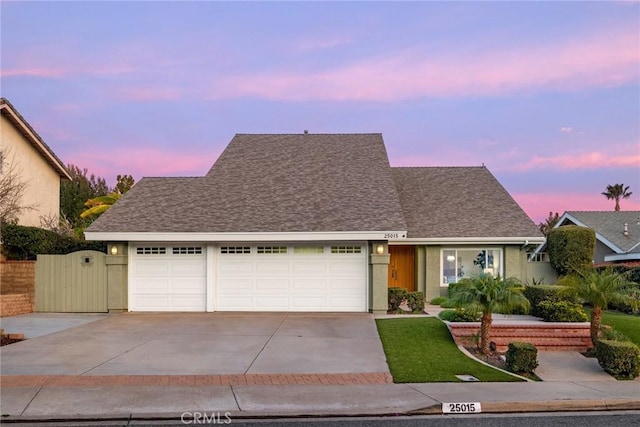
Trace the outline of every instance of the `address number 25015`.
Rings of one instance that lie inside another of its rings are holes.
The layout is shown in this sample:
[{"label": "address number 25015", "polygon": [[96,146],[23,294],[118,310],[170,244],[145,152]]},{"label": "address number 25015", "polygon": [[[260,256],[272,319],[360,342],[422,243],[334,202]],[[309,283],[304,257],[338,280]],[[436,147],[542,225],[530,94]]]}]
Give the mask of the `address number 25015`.
[{"label": "address number 25015", "polygon": [[384,235],[384,239],[398,239],[400,237],[399,234],[400,233],[385,233]]},{"label": "address number 25015", "polygon": [[443,413],[481,413],[481,406],[480,402],[473,402],[471,403],[442,403],[442,409]]}]

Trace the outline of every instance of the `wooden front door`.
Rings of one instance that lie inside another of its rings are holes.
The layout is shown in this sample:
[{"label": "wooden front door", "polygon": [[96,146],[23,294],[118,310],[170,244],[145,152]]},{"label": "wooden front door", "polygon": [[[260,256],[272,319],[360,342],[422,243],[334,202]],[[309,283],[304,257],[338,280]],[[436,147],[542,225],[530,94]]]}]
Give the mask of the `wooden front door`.
[{"label": "wooden front door", "polygon": [[389,245],[390,261],[388,272],[388,287],[400,287],[405,289],[410,292],[415,291],[415,246],[399,246]]}]

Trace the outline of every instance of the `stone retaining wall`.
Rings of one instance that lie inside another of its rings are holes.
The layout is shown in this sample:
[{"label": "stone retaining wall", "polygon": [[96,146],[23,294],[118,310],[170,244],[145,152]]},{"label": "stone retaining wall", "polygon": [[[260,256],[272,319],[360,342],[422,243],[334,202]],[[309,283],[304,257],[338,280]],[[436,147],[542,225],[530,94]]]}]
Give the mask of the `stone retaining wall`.
[{"label": "stone retaining wall", "polygon": [[[557,350],[564,351],[578,351],[583,352],[592,347],[590,336],[590,323],[546,323],[540,322],[540,324],[492,324],[490,341],[495,342],[498,352],[506,352],[509,342],[528,342],[534,344],[539,351]],[[445,322],[457,344],[465,346],[475,345],[474,336],[480,329],[480,322]]]}]

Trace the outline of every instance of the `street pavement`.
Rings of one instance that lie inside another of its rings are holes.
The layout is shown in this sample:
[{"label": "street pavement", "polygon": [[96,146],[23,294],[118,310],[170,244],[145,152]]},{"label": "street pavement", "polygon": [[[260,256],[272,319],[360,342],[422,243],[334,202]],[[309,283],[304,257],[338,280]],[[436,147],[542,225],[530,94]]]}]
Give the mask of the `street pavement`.
[{"label": "street pavement", "polygon": [[[1,370],[0,409],[4,421],[39,421],[51,419],[180,419],[186,413],[228,413],[232,419],[245,417],[330,415],[440,414],[444,403],[479,402],[484,413],[599,410],[640,410],[640,381],[616,381],[602,371],[596,361],[571,352],[539,353],[539,372],[545,381],[512,383],[451,383],[393,384],[387,368],[378,364],[377,335],[372,335],[373,319],[368,315],[273,315],[155,315],[153,323],[144,315],[125,314],[116,316],[4,347],[0,351]],[[202,371],[203,364],[194,363],[194,353],[224,363],[216,354],[222,344],[241,337],[260,337],[261,348],[254,351],[251,363],[230,360],[226,365],[227,372]],[[147,361],[156,356],[171,359],[177,357],[178,351],[162,356],[162,341],[172,347],[182,344],[174,337],[183,333],[210,345],[181,348],[186,355],[181,372],[174,372],[169,362],[160,363]],[[314,373],[302,373],[304,369],[332,351],[344,362],[330,369],[324,364]],[[119,359],[137,367],[151,366],[142,372],[135,372]],[[254,369],[261,355],[266,357],[261,369]],[[356,340],[356,348],[347,344],[349,340]],[[92,351],[101,357],[82,355]],[[51,359],[65,368],[52,365]],[[210,330],[204,335],[200,327]]]}]

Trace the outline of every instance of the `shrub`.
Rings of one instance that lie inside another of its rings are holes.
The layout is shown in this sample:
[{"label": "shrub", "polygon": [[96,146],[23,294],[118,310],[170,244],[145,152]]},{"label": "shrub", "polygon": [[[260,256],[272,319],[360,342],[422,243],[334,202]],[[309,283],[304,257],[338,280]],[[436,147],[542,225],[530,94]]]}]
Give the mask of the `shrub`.
[{"label": "shrub", "polygon": [[551,322],[587,322],[589,319],[586,313],[580,304],[578,304],[566,301],[542,301],[538,306],[538,310],[544,321]]},{"label": "shrub", "polygon": [[[640,305],[635,306],[627,302],[619,302],[615,303],[609,303],[609,308],[624,313],[629,314],[633,314],[640,313]],[[637,301],[640,301],[640,284],[636,284],[628,290],[629,295]]]},{"label": "shrub", "polygon": [[460,283],[461,282],[465,280],[470,280],[468,279],[463,279],[459,282],[449,283],[448,286],[447,294],[450,299],[454,294],[455,294]]},{"label": "shrub", "polygon": [[602,325],[600,331],[601,329],[601,339],[604,340],[618,341],[631,342],[631,341],[626,335],[610,326],[606,325]]},{"label": "shrub", "polygon": [[583,267],[591,263],[594,255],[596,238],[595,237],[595,230],[585,227],[570,225],[552,229],[547,236],[547,249],[551,266],[557,271],[559,275],[565,275],[579,270]]},{"label": "shrub", "polygon": [[595,354],[601,367],[608,373],[618,379],[633,379],[640,375],[640,349],[632,343],[623,341],[597,340],[595,348]]},{"label": "shrub", "polygon": [[408,306],[413,313],[417,313],[425,311],[424,310],[425,301],[424,297],[424,293],[419,291],[415,291],[417,292],[412,292],[408,293],[406,298]]},{"label": "shrub", "polygon": [[98,241],[86,241],[60,235],[50,230],[35,227],[31,227],[9,224],[2,224],[0,232],[2,239],[3,254],[10,260],[35,260],[38,254],[66,254],[81,250],[94,250],[106,253],[106,243]]},{"label": "shrub", "polygon": [[437,298],[433,298],[430,302],[430,304],[435,305],[439,305],[448,299],[445,297],[435,297]]},{"label": "shrub", "polygon": [[537,356],[537,349],[533,344],[525,342],[514,342],[509,343],[508,350],[506,354],[506,365],[508,370],[517,373],[532,373],[538,367]]},{"label": "shrub", "polygon": [[479,321],[480,315],[477,311],[473,310],[467,310],[463,308],[459,308],[457,309],[445,310],[439,313],[439,318],[444,321],[455,322],[474,322]]},{"label": "shrub", "polygon": [[456,306],[454,302],[450,299],[445,299],[444,301],[440,303],[440,307],[443,308],[455,308]]},{"label": "shrub", "polygon": [[544,301],[558,302],[563,301],[567,301],[573,303],[577,303],[577,298],[572,295],[564,295],[563,293],[564,287],[555,285],[536,285],[534,286],[526,286],[523,292],[525,296],[529,301],[531,305],[530,314],[537,317],[543,317],[539,309],[540,303]]},{"label": "shrub", "polygon": [[388,307],[390,311],[397,311],[402,303],[406,298],[408,293],[405,288],[393,287],[389,287],[388,290]]}]

